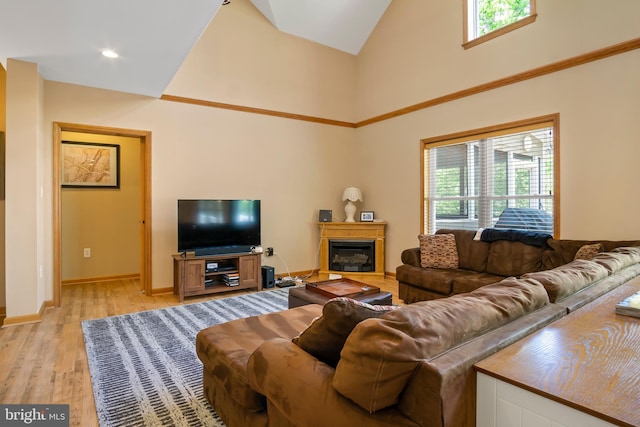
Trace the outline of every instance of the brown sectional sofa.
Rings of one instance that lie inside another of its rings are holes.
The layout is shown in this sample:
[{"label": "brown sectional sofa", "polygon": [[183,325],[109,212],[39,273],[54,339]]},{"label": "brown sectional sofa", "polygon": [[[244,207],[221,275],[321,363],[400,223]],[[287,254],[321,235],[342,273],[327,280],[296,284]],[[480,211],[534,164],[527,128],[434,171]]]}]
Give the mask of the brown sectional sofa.
[{"label": "brown sectional sofa", "polygon": [[617,247],[640,245],[640,241],[596,241],[547,239],[543,246],[536,246],[518,241],[500,240],[489,242],[474,240],[475,231],[465,230],[450,230],[442,229],[435,234],[451,234],[455,236],[459,265],[457,269],[422,268],[421,261],[420,247],[406,249],[401,255],[402,265],[396,268],[396,278],[399,284],[399,297],[407,304],[425,300],[435,299],[467,292],[512,276],[519,277],[527,273],[549,270],[572,262],[579,249],[586,245],[601,244],[603,252],[607,252]]},{"label": "brown sectional sofa", "polygon": [[[262,426],[409,426],[475,426],[476,385],[473,364],[479,361],[640,274],[640,248],[619,248],[599,255],[588,261],[573,262],[571,254],[548,254],[548,258],[568,259],[569,266],[561,264],[549,270],[538,270],[519,278],[509,277],[466,293],[419,302],[380,313],[355,323],[349,317],[363,308],[343,299],[333,300],[323,306],[311,305],[213,326],[200,332],[196,339],[197,354],[203,363],[205,396],[229,427]],[[335,359],[317,351],[321,348],[337,351]]]}]

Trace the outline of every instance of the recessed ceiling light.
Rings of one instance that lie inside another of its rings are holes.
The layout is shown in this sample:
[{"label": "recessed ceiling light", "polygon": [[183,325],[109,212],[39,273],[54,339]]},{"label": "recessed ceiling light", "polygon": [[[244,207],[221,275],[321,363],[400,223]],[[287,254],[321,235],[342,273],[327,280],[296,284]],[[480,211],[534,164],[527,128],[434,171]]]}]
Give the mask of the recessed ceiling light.
[{"label": "recessed ceiling light", "polygon": [[110,58],[117,58],[118,56],[118,55],[115,51],[108,49],[106,49],[101,52],[103,56]]}]

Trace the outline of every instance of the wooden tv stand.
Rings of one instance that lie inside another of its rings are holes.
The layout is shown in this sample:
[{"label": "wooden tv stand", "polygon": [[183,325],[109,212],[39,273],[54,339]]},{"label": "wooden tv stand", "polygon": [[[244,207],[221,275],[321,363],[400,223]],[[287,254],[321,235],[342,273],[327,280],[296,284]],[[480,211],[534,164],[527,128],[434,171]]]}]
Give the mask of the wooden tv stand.
[{"label": "wooden tv stand", "polygon": [[[179,302],[183,301],[185,297],[218,293],[251,288],[262,289],[261,270],[261,254],[238,254],[199,256],[189,255],[185,256],[179,254],[173,255],[174,263],[174,294],[179,297]],[[237,279],[233,286],[226,285],[225,276],[230,276]]]}]

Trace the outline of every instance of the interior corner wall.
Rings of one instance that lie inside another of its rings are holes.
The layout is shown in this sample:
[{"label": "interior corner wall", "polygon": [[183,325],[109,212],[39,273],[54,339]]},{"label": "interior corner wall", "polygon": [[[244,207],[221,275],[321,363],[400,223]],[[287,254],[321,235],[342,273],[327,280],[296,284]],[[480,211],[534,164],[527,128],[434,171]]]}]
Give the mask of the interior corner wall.
[{"label": "interior corner wall", "polygon": [[[52,140],[50,122],[61,122],[150,131],[152,135],[151,193],[152,290],[165,290],[173,285],[173,267],[171,255],[177,253],[177,200],[181,198],[224,199],[249,198],[261,200],[262,245],[275,248],[276,256],[262,258],[262,264],[273,266],[278,275],[319,268],[318,253],[319,240],[318,209],[332,209],[336,220],[345,219],[341,192],[358,178],[359,160],[353,157],[355,128],[168,101],[48,81],[45,85],[45,140]],[[356,57],[276,30],[248,0],[242,0],[220,10],[185,60],[165,92],[165,94],[350,122],[354,114]]]},{"label": "interior corner wall", "polygon": [[[6,303],[5,256],[5,199],[3,196],[0,201],[0,312],[6,312]],[[0,63],[0,132],[6,133],[6,70]],[[6,167],[5,156],[3,152],[0,157],[2,164],[0,164],[0,170],[2,170],[3,176],[0,185],[5,186],[4,172]],[[5,142],[3,139],[0,149],[4,151]],[[4,196],[4,187],[1,192]]]},{"label": "interior corner wall", "polygon": [[230,5],[219,9],[209,26],[187,56],[166,90],[166,94],[249,107],[350,122],[355,121],[356,56],[277,30],[249,0],[235,0]]},{"label": "interior corner wall", "polygon": [[[115,92],[47,81],[45,85],[45,123],[62,122],[152,131],[152,174],[151,181],[152,289],[168,289],[173,285],[172,255],[177,253],[177,200],[181,198],[225,199],[248,198],[261,200],[262,245],[274,247],[277,256],[261,258],[263,265],[272,265],[277,273],[308,270],[317,266],[317,251],[319,240],[318,209],[333,209],[339,221],[343,213],[341,197],[343,189],[355,178],[352,152],[355,136],[355,129],[228,110],[171,102]],[[45,126],[45,140],[52,140],[50,126]]]},{"label": "interior corner wall", "polygon": [[[6,118],[7,127],[6,150],[6,166],[5,247],[9,249],[5,252],[7,318],[34,315],[43,307],[51,282],[45,259],[45,248],[47,241],[47,233],[44,226],[45,213],[43,175],[46,170],[44,162],[45,152],[41,131],[43,127],[43,81],[38,72],[36,64],[10,59],[7,61]],[[45,286],[45,277],[49,277],[49,287]]]},{"label": "interior corner wall", "polygon": [[6,131],[6,71],[4,67],[0,63],[0,131]]}]

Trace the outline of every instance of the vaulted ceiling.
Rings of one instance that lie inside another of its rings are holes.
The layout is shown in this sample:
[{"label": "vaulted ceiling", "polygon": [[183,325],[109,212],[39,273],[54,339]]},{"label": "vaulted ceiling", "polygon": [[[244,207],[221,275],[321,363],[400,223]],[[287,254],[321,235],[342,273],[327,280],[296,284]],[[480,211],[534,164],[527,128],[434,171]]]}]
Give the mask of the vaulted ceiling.
[{"label": "vaulted ceiling", "polygon": [[[8,58],[37,63],[40,74],[47,80],[57,81],[156,97],[161,95],[200,36],[205,30],[221,6],[222,0],[192,0],[178,2],[174,0],[121,0],[99,1],[75,0],[2,0],[0,4],[0,60],[5,67]],[[357,55],[392,0],[249,0],[278,30]],[[106,49],[117,51],[119,57],[115,59],[106,58],[100,53]],[[233,2],[246,0],[230,0],[230,4],[221,7],[233,7]]]}]

